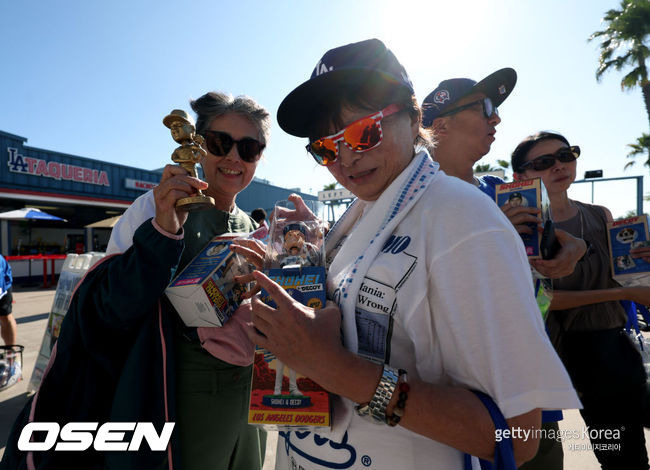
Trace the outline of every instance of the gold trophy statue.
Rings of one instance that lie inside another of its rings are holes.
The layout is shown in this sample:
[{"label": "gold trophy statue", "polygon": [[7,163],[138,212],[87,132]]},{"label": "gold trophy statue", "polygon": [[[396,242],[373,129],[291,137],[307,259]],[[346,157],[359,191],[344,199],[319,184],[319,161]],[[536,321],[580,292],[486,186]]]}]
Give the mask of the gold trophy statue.
[{"label": "gold trophy statue", "polygon": [[[192,117],[183,110],[175,109],[168,115],[164,117],[163,124],[170,129],[173,139],[181,145],[174,150],[171,157],[172,161],[186,169],[190,176],[197,177],[195,166],[207,153],[202,147],[204,143],[203,137],[195,132],[195,126]],[[179,199],[176,203],[176,207],[182,210],[188,211],[206,208],[215,204],[213,197],[204,195],[199,189],[196,195]]]}]

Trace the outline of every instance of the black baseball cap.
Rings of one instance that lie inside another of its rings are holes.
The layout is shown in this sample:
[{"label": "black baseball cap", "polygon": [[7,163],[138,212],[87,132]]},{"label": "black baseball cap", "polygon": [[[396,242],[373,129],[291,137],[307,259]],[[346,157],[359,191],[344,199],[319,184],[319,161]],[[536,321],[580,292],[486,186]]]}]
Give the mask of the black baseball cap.
[{"label": "black baseball cap", "polygon": [[293,90],[282,102],[279,107],[277,117],[280,127],[289,134],[300,137],[308,137],[308,130],[313,118],[317,115],[319,106],[332,100],[342,87],[353,86],[359,87],[373,86],[379,88],[389,86],[404,87],[412,94],[414,94],[413,86],[404,68],[390,50],[379,39],[371,39],[346,45],[327,51],[317,64],[310,79]]},{"label": "black baseball cap", "polygon": [[283,228],[283,235],[286,235],[288,232],[293,231],[298,231],[302,232],[306,237],[307,233],[307,228],[305,224],[301,222],[295,222],[287,225]]},{"label": "black baseball cap", "polygon": [[454,78],[442,81],[424,100],[422,104],[422,127],[429,127],[437,117],[443,113],[452,105],[464,97],[472,93],[481,92],[490,98],[496,108],[509,96],[517,81],[517,74],[513,68],[503,68],[491,74],[478,82],[468,78]]}]

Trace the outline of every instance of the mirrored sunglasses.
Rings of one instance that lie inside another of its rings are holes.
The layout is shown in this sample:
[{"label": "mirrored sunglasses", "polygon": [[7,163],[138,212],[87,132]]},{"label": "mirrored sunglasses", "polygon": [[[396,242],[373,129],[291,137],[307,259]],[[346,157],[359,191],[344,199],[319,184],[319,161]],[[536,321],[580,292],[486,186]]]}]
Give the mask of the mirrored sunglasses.
[{"label": "mirrored sunglasses", "polygon": [[244,162],[251,163],[257,161],[260,157],[265,145],[257,140],[249,137],[238,140],[233,139],[228,133],[220,131],[206,130],[204,134],[207,149],[212,154],[219,157],[227,155],[236,143],[239,156]]},{"label": "mirrored sunglasses", "polygon": [[306,147],[307,151],[311,154],[318,164],[325,166],[330,165],[336,162],[339,156],[339,143],[343,143],[350,149],[355,152],[360,153],[368,151],[376,147],[381,143],[383,136],[381,121],[384,118],[400,111],[401,107],[396,104],[392,104],[376,113],[362,118],[350,124],[334,134],[320,138],[310,143]]},{"label": "mirrored sunglasses", "polygon": [[520,172],[528,169],[532,169],[536,171],[543,171],[552,167],[557,160],[564,163],[568,163],[576,160],[580,154],[580,150],[579,146],[563,147],[552,154],[548,154],[537,157],[536,158],[521,165],[517,171]]},{"label": "mirrored sunglasses", "polygon": [[466,104],[441,113],[438,117],[448,116],[473,107],[480,103],[482,106],[483,113],[485,117],[489,119],[494,114],[499,115],[498,110],[489,97],[487,97]]}]

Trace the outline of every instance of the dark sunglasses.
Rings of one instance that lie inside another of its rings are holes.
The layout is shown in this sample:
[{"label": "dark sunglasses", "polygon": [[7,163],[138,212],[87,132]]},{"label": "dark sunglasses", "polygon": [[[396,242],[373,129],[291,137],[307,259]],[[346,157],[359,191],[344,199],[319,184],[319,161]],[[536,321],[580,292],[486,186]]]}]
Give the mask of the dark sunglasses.
[{"label": "dark sunglasses", "polygon": [[260,157],[266,145],[251,137],[246,137],[239,140],[235,140],[228,133],[219,131],[205,130],[204,135],[208,151],[215,156],[226,156],[236,143],[239,156],[244,162],[251,163],[257,161]]},{"label": "dark sunglasses", "polygon": [[392,104],[378,112],[355,121],[334,134],[320,138],[310,143],[306,147],[307,151],[311,154],[318,164],[325,166],[330,165],[336,162],[339,156],[339,143],[343,143],[350,149],[355,152],[360,153],[368,151],[376,147],[381,143],[383,135],[381,124],[383,118],[400,111],[401,107],[396,104]]},{"label": "dark sunglasses", "polygon": [[495,113],[498,117],[498,110],[489,97],[487,97],[458,107],[441,113],[438,117],[448,116],[457,113],[466,109],[474,107],[478,104],[482,104],[482,108],[484,116],[489,119]]},{"label": "dark sunglasses", "polygon": [[565,147],[561,148],[553,154],[548,154],[540,156],[521,165],[517,171],[521,172],[527,169],[532,169],[536,171],[543,171],[552,167],[557,160],[563,163],[568,163],[576,160],[580,154],[580,150],[579,146],[572,146],[570,147]]}]

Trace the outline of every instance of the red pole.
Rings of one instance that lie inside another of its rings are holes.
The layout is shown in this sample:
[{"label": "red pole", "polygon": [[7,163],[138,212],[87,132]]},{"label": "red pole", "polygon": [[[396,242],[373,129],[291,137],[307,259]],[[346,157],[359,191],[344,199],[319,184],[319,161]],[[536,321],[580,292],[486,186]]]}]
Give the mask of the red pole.
[{"label": "red pole", "polygon": [[45,258],[43,258],[43,286],[44,288],[48,287],[47,280],[47,259]]}]

